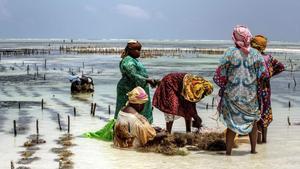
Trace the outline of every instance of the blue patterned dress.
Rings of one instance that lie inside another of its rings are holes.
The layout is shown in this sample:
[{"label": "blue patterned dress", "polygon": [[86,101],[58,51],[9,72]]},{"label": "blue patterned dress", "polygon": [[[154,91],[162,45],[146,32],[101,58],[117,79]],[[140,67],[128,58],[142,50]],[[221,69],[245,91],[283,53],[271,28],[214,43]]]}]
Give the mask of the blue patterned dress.
[{"label": "blue patterned dress", "polygon": [[217,83],[221,88],[222,92],[218,110],[220,114],[220,118],[226,127],[239,134],[247,134],[252,131],[253,123],[254,121],[258,121],[260,118],[260,109],[259,102],[261,97],[258,93],[258,79],[260,79],[265,75],[266,71],[264,64],[264,60],[260,53],[255,49],[251,48],[248,56],[235,47],[233,47],[228,49],[225,53],[223,58],[221,58],[220,65],[221,76],[225,77],[227,81],[225,86],[221,86]]}]

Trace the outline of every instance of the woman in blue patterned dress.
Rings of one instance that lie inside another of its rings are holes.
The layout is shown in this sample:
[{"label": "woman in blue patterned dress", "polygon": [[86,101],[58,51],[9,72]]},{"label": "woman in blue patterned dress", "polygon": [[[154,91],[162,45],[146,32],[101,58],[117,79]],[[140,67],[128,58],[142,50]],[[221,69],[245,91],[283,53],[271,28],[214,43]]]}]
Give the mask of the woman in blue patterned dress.
[{"label": "woman in blue patterned dress", "polygon": [[244,135],[249,134],[251,146],[251,153],[256,153],[257,126],[256,123],[260,118],[260,114],[259,101],[260,97],[258,90],[258,80],[265,75],[264,60],[260,53],[257,50],[250,47],[250,40],[252,36],[248,28],[244,26],[237,25],[234,29],[232,36],[235,46],[235,47],[228,48],[220,62],[219,70],[219,74],[214,76],[221,76],[226,80],[226,84],[217,80],[223,78],[214,78],[215,82],[221,87],[220,91],[221,99],[218,108],[220,114],[220,118],[227,128],[226,137],[226,155],[231,155],[232,147],[236,133]]}]

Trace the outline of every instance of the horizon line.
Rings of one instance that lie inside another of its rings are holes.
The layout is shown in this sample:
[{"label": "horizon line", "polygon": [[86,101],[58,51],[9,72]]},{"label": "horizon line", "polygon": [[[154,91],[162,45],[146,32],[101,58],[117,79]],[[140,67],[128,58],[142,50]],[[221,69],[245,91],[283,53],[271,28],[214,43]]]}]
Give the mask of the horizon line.
[{"label": "horizon line", "polygon": [[[105,38],[99,39],[79,38],[0,38],[0,42],[17,41],[37,41],[35,42],[44,41],[48,42],[65,41],[72,41],[73,43],[80,42],[94,42],[109,41],[122,42],[126,42],[136,38],[123,38],[117,39],[119,38]],[[172,42],[177,42],[181,41],[186,42],[218,42],[231,43],[234,41],[230,40],[221,40],[223,39],[218,40],[200,39],[155,39],[149,38],[151,39],[136,39],[140,41],[145,41],[145,42],[149,41],[153,41]],[[300,43],[300,41],[296,42],[297,41],[281,41],[275,40],[277,41],[269,41],[272,43],[283,43],[296,44]]]}]

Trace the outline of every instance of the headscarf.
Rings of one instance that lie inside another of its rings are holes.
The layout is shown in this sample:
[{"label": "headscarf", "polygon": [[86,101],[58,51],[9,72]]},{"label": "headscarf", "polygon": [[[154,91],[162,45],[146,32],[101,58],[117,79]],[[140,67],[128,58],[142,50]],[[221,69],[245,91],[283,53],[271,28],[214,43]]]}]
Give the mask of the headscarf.
[{"label": "headscarf", "polygon": [[128,55],[128,51],[131,50],[140,50],[142,46],[140,42],[136,40],[131,40],[129,41],[128,41],[126,46],[124,50],[121,55],[121,58],[123,58],[127,56]]},{"label": "headscarf", "polygon": [[135,88],[131,91],[127,93],[128,98],[128,102],[134,104],[143,104],[147,102],[148,100],[148,96],[146,92],[145,93],[144,89],[138,86],[138,87]]},{"label": "headscarf", "polygon": [[196,102],[200,101],[203,97],[211,94],[213,90],[213,86],[210,82],[199,76],[190,74],[186,74],[184,77],[183,82],[183,86],[181,95],[187,100],[191,102]]},{"label": "headscarf", "polygon": [[250,31],[246,26],[238,25],[236,26],[235,26],[232,34],[232,38],[236,46],[240,47],[240,48],[245,54],[249,54],[250,48],[250,42],[252,35]]},{"label": "headscarf", "polygon": [[267,45],[267,38],[265,36],[261,35],[255,35],[257,36],[253,36],[255,37],[251,39],[251,47],[255,48],[256,49],[262,53],[263,53],[263,52],[265,49]]}]

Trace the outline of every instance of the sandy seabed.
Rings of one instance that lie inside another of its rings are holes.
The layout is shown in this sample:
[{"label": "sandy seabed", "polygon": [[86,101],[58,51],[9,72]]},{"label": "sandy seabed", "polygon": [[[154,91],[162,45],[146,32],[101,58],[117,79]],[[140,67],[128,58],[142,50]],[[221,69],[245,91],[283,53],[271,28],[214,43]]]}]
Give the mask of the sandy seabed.
[{"label": "sandy seabed", "polygon": [[[267,144],[257,146],[257,155],[250,154],[250,144],[243,144],[233,151],[232,156],[226,156],[217,152],[197,151],[185,156],[168,156],[152,153],[143,153],[130,150],[120,150],[111,147],[112,143],[79,137],[85,132],[97,130],[105,125],[107,119],[113,118],[116,94],[116,85],[121,75],[118,68],[119,56],[113,55],[59,55],[23,56],[2,56],[0,63],[0,168],[10,168],[12,160],[15,167],[26,166],[35,169],[53,169],[59,167],[59,154],[53,152],[53,148],[59,148],[64,147],[57,140],[67,133],[67,120],[70,116],[70,133],[72,134],[71,145],[65,148],[74,154],[68,158],[73,164],[73,168],[80,169],[93,169],[104,168],[108,169],[145,168],[152,169],[177,168],[227,168],[264,168],[295,169],[300,168],[300,126],[296,124],[300,122],[300,91],[300,84],[295,87],[289,71],[284,72],[272,80],[272,101],[274,121],[269,128]],[[152,77],[159,78],[168,73],[178,71],[196,73],[211,79],[220,56],[197,55],[182,57],[165,57],[141,59]],[[67,79],[70,70],[79,74],[83,73],[93,78],[95,85],[95,93],[91,95],[71,96],[70,91],[70,84]],[[222,124],[212,119],[216,117],[216,106],[211,106],[212,97],[216,97],[217,87],[212,95],[197,104],[197,110],[207,128],[224,128]],[[39,119],[39,138],[47,142],[33,146],[33,155],[29,158],[36,158],[30,164],[17,164],[22,157],[20,153],[29,149],[23,146],[30,135],[36,134],[36,119]],[[162,113],[154,108],[154,125],[164,127],[164,118]],[[183,118],[174,122],[174,131],[184,131],[185,126]],[[296,56],[293,61],[296,65],[294,74],[296,82],[300,83],[299,66],[299,61]],[[94,118],[90,114],[90,106],[92,102],[97,104],[96,112]],[[17,130],[17,136],[14,138],[13,125],[13,120],[16,120]],[[62,131],[59,130],[57,114],[60,114]],[[283,56],[278,56],[278,59],[288,64]],[[40,108],[42,98],[44,102],[44,109]],[[291,123],[290,127],[287,120],[288,116]],[[111,114],[107,111],[110,104]],[[27,74],[27,65],[29,65],[29,74]],[[205,109],[208,102],[210,109]],[[74,116],[74,106],[76,110],[76,116]],[[46,69],[44,63],[47,58]],[[292,104],[288,109],[288,102]],[[290,82],[290,88],[287,87]]]}]

